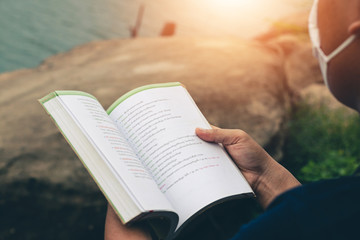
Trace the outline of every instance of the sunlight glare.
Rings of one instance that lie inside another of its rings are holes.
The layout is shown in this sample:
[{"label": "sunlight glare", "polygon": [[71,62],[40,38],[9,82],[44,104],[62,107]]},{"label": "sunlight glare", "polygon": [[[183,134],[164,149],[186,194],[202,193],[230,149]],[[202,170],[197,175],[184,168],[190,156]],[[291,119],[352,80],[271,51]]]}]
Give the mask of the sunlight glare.
[{"label": "sunlight glare", "polygon": [[224,8],[239,7],[243,7],[249,5],[253,5],[257,3],[259,1],[257,0],[210,0],[211,4],[215,6],[213,7]]},{"label": "sunlight glare", "polygon": [[[246,36],[246,38],[251,38],[257,36],[262,32],[266,32],[273,22],[284,17],[311,7],[303,6],[306,0],[255,0],[183,0],[183,3],[187,1],[189,8],[180,12],[186,16],[186,20],[192,18],[192,25],[201,26],[201,32],[205,35],[212,35],[210,34],[225,36]],[[190,18],[190,13],[192,14]]]},{"label": "sunlight glare", "polygon": [[235,18],[240,15],[244,17],[244,18],[256,15],[257,14],[262,10],[262,6],[264,2],[269,1],[267,0],[212,0],[208,1],[209,6],[212,10],[215,13],[222,18],[234,19]]}]

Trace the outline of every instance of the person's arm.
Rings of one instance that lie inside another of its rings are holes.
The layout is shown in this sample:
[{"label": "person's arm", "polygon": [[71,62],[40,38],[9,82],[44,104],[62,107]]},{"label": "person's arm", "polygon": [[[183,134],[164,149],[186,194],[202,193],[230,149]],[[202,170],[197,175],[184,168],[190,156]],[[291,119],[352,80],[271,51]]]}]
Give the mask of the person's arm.
[{"label": "person's arm", "polygon": [[110,205],[108,205],[108,207],[105,224],[105,235],[104,239],[107,240],[151,240],[151,236],[144,229],[138,228],[130,228],[123,225],[114,211]]},{"label": "person's arm", "polygon": [[245,177],[256,194],[261,205],[265,209],[275,198],[275,197],[288,190],[297,186],[301,185],[297,179],[292,174],[276,161],[259,145],[247,134],[243,131],[239,130],[231,130],[216,128],[212,129],[196,129],[196,134],[204,141],[220,143],[223,145]]}]

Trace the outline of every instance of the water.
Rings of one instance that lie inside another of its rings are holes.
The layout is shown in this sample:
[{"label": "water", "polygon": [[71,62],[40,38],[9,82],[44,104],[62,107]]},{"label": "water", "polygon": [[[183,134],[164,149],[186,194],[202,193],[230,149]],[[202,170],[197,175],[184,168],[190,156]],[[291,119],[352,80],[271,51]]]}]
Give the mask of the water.
[{"label": "water", "polygon": [[75,46],[91,41],[116,38],[126,38],[130,36],[129,27],[134,25],[140,4],[144,4],[145,11],[139,37],[158,37],[164,23],[168,21],[177,22],[176,36],[205,36],[209,37],[228,36],[235,36],[245,38],[250,38],[266,30],[270,23],[275,19],[308,7],[308,4],[303,4],[304,0],[190,0],[175,1],[171,0],[27,0],[0,0],[0,72],[10,71],[22,68],[29,68],[37,66],[46,58],[57,53],[66,51]]}]

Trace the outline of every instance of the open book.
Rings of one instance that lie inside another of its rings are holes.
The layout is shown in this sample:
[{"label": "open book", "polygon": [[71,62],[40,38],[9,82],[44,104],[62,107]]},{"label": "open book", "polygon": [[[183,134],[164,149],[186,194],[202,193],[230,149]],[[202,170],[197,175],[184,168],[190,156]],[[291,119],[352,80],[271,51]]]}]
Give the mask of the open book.
[{"label": "open book", "polygon": [[247,197],[255,195],[246,180],[222,147],[218,144],[204,142],[195,135],[195,127],[210,128],[209,124],[200,111],[184,86],[179,83],[165,83],[144,86],[133,90],[120,97],[105,111],[96,98],[87,93],[76,91],[55,91],[39,100],[48,113],[54,120],[57,126],[72,147],[124,224],[130,224],[141,220],[146,221],[151,225],[160,239],[173,238],[185,224],[211,206],[221,203],[230,199]]}]

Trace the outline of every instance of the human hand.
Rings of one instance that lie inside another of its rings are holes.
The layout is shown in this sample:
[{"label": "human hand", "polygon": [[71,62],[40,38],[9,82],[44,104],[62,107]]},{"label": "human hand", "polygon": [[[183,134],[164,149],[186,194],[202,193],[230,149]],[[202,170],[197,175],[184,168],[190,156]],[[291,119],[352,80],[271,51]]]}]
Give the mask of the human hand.
[{"label": "human hand", "polygon": [[145,230],[137,228],[130,228],[123,225],[114,211],[110,205],[108,205],[108,207],[105,224],[105,235],[104,239],[107,240],[151,240],[151,236]]},{"label": "human hand", "polygon": [[230,155],[235,163],[242,172],[244,176],[256,194],[261,205],[266,208],[276,196],[300,184],[292,174],[277,162],[258,144],[246,133],[241,130],[231,130],[214,127],[213,129],[196,129],[196,133],[198,137],[205,141],[219,143],[223,145]]}]

